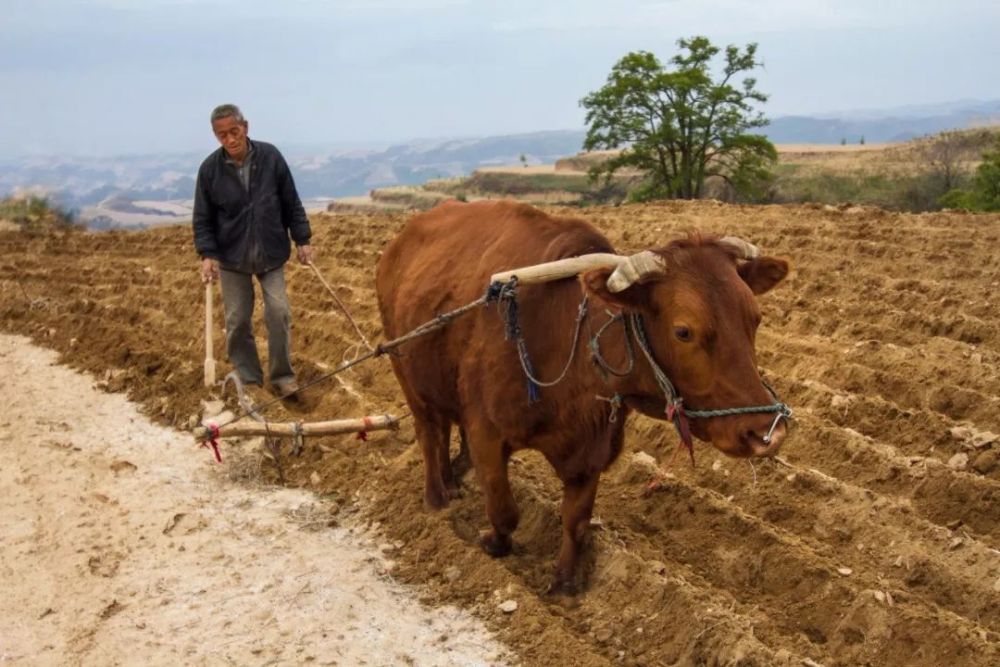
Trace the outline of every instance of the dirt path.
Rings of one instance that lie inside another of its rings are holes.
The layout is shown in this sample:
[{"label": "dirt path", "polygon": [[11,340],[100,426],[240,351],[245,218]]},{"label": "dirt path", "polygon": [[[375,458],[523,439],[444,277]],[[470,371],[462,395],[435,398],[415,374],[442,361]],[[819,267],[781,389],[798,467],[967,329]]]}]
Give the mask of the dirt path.
[{"label": "dirt path", "polygon": [[4,451],[0,482],[0,663],[31,665],[254,665],[293,664],[344,665],[489,665],[502,663],[504,651],[468,614],[453,607],[426,608],[385,575],[388,564],[361,529],[334,512],[333,504],[300,490],[249,489],[229,484],[185,435],[154,425],[121,395],[95,391],[92,379],[55,364],[56,353],[35,347],[22,337],[0,335],[0,373],[4,377],[0,438]]}]

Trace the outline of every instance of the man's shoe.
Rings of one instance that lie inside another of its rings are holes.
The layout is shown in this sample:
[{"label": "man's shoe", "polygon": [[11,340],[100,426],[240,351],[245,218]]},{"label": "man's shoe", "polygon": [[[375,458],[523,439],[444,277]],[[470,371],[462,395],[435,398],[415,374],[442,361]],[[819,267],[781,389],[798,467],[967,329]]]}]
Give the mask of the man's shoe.
[{"label": "man's shoe", "polygon": [[277,396],[284,398],[288,398],[293,399],[297,398],[297,393],[300,389],[299,385],[295,379],[291,379],[274,383],[272,386]]}]

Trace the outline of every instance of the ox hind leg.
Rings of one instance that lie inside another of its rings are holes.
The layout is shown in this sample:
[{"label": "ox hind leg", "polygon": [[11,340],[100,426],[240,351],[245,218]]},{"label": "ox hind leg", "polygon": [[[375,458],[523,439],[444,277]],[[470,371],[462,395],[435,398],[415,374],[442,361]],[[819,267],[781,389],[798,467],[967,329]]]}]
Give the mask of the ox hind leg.
[{"label": "ox hind leg", "polygon": [[460,494],[461,479],[471,466],[469,456],[467,440],[463,429],[459,427],[460,444],[459,451],[454,460],[450,458],[451,421],[446,424],[442,437],[445,445],[438,449],[439,465],[444,486],[451,498],[458,498]]},{"label": "ox hind leg", "polygon": [[555,580],[549,592],[572,595],[577,592],[576,575],[577,566],[592,515],[600,473],[593,473],[588,476],[582,476],[564,483],[562,509],[563,534],[555,574]]},{"label": "ox hind leg", "polygon": [[425,482],[424,487],[425,504],[432,509],[440,509],[446,507],[451,495],[448,482],[454,487],[448,452],[451,428],[451,421],[433,410],[413,410],[411,402],[411,408],[414,418],[416,435],[421,447],[424,462]]},{"label": "ox hind leg", "polygon": [[464,476],[471,468],[472,464],[467,437],[464,428],[459,427],[460,448],[458,454],[451,462],[451,471],[457,487]]},{"label": "ox hind leg", "polygon": [[494,557],[501,557],[510,553],[512,546],[511,535],[518,525],[519,519],[519,511],[514,501],[508,478],[508,463],[511,451],[492,428],[484,424],[470,423],[465,430],[468,441],[468,448],[474,468],[485,498],[487,517],[493,529],[480,533],[480,544],[487,553]]}]

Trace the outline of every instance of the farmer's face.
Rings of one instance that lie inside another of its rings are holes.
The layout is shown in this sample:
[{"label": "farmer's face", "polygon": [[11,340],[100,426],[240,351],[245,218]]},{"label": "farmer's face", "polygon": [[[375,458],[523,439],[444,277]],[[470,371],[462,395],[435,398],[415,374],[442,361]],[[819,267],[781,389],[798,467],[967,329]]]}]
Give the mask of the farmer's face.
[{"label": "farmer's face", "polygon": [[238,121],[232,115],[212,122],[213,132],[220,143],[231,158],[237,161],[242,161],[247,152],[247,136],[248,124],[246,120]]}]

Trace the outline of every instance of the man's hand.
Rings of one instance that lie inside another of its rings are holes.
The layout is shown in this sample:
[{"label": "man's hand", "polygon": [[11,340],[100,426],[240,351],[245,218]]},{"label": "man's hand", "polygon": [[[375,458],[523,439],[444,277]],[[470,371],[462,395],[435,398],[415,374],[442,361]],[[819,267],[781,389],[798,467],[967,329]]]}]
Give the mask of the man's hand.
[{"label": "man's hand", "polygon": [[208,283],[213,282],[219,278],[219,261],[211,258],[203,258],[200,271],[203,282]]},{"label": "man's hand", "polygon": [[311,264],[313,260],[313,250],[311,245],[302,245],[297,247],[297,255],[300,262],[305,265]]}]

